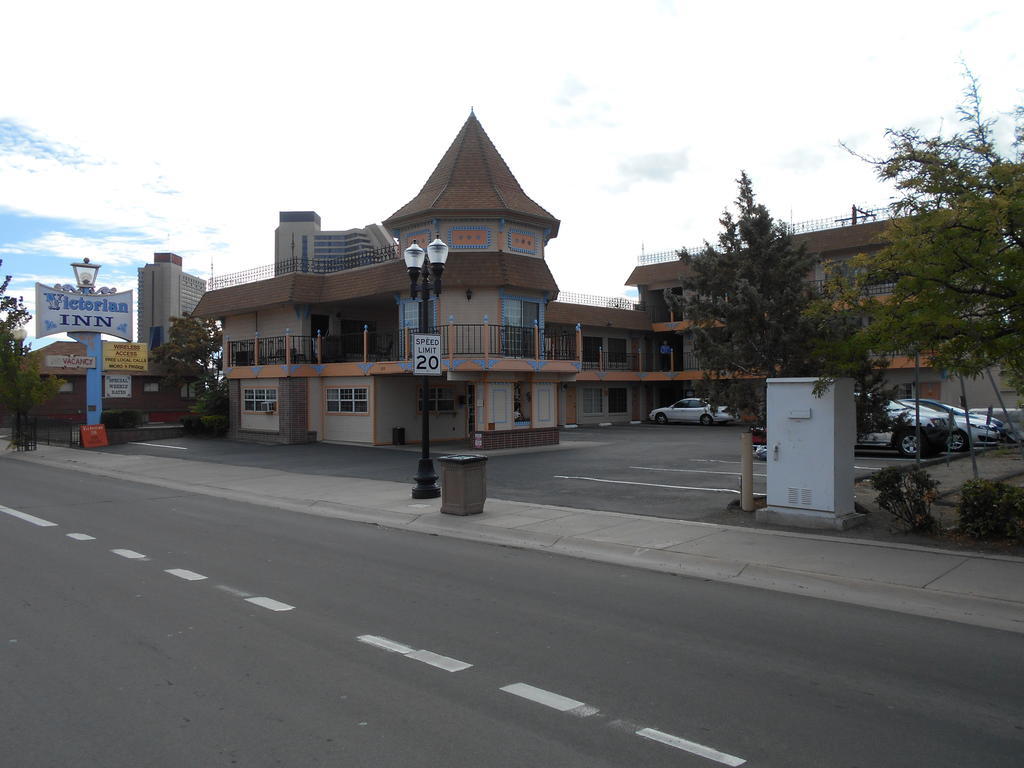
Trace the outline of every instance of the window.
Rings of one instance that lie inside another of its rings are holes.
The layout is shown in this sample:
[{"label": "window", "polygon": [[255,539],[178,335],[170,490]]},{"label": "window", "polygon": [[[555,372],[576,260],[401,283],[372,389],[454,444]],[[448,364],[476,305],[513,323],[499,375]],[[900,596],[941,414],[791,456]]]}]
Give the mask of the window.
[{"label": "window", "polygon": [[602,391],[600,388],[586,387],[582,389],[582,405],[584,414],[593,415],[603,413],[603,402]]},{"label": "window", "polygon": [[[429,412],[455,412],[455,399],[453,389],[449,387],[431,387],[429,390]],[[418,412],[422,413],[421,399],[417,398]],[[418,387],[417,391],[419,395]]]},{"label": "window", "polygon": [[269,388],[258,388],[248,389],[243,390],[243,408],[246,412],[269,413],[276,411],[277,399],[277,390]]},{"label": "window", "polygon": [[898,398],[903,399],[910,399],[914,398],[914,382],[900,384],[897,388]]},{"label": "window", "polygon": [[69,393],[74,391],[73,382],[69,380],[65,380],[61,385],[59,389],[59,393]]},{"label": "window", "polygon": [[607,341],[607,364],[609,368],[616,369],[624,369],[627,363],[626,340],[624,339],[609,338]]},{"label": "window", "polygon": [[368,413],[368,389],[364,387],[355,388],[327,388],[326,395],[327,413]]},{"label": "window", "polygon": [[[191,382],[183,385],[180,390],[180,395],[183,400],[194,400],[201,390],[199,382]],[[276,393],[275,395],[275,401],[276,399]]]},{"label": "window", "polygon": [[515,327],[525,327],[532,328],[535,322],[539,322],[539,300],[533,301],[518,299],[505,299],[504,303],[505,315],[505,325]]},{"label": "window", "polygon": [[609,413],[625,413],[627,410],[627,388],[608,388],[608,409]]},{"label": "window", "polygon": [[[401,299],[399,306],[399,324],[401,328],[409,328],[415,331],[419,329],[419,314],[420,300],[416,299]],[[436,305],[436,296],[429,299],[428,311],[428,326],[432,327],[435,325]]]},{"label": "window", "polygon": [[159,392],[159,382],[143,382],[143,392]]}]

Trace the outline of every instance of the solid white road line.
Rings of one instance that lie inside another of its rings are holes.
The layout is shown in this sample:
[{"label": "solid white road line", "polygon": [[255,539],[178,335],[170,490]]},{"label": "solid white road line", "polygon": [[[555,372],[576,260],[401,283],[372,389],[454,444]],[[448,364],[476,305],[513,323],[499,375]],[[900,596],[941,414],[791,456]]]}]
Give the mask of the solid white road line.
[{"label": "solid white road line", "polygon": [[[630,469],[653,471],[689,473],[740,476],[741,472],[728,472],[708,470],[699,470],[685,469],[667,468],[649,467],[631,466]],[[767,477],[767,473],[754,473],[754,477]]]},{"label": "solid white road line", "polygon": [[737,489],[709,488],[649,483],[606,479],[582,476],[561,476],[555,475],[554,479],[566,479],[585,480],[597,482],[616,484],[623,484],[670,489],[721,492],[738,494],[741,492]]},{"label": "solid white road line", "polygon": [[286,611],[293,610],[294,606],[265,597],[251,597],[244,599],[248,602],[273,611]]},{"label": "solid white road line", "polygon": [[29,514],[18,511],[2,505],[0,505],[0,511],[11,516],[41,527],[56,527],[58,524],[34,516]]},{"label": "solid white road line", "polygon": [[125,558],[132,559],[146,559],[147,556],[132,550],[124,549],[110,549],[111,552]]},{"label": "solid white road line", "polygon": [[425,650],[417,650],[410,653],[406,654],[406,658],[412,659],[423,662],[434,667],[451,672],[461,671],[472,667],[473,665],[459,660],[441,655]]},{"label": "solid white road line", "polygon": [[206,576],[184,569],[168,569],[164,571],[179,578],[191,581],[203,580],[207,578]]},{"label": "solid white road line", "polygon": [[557,710],[561,712],[567,712],[586,717],[597,713],[598,709],[576,700],[523,683],[515,683],[501,688],[500,690],[512,694]]},{"label": "solid white road line", "polygon": [[403,654],[413,653],[414,649],[403,644],[382,637],[369,635],[363,635],[356,638],[359,641],[387,651]]},{"label": "solid white road line", "polygon": [[746,760],[691,741],[686,740],[651,728],[645,728],[636,731],[636,735],[671,746],[689,753],[715,761],[725,765],[734,767],[744,765]]},{"label": "solid white road line", "polygon": [[189,450],[185,447],[173,446],[147,443],[143,442],[131,442],[130,444],[142,445],[144,446],[164,448],[170,449],[181,450]]},{"label": "solid white road line", "polygon": [[70,533],[65,535],[69,538],[80,541],[86,541],[95,540],[95,538],[87,534],[81,533]]}]

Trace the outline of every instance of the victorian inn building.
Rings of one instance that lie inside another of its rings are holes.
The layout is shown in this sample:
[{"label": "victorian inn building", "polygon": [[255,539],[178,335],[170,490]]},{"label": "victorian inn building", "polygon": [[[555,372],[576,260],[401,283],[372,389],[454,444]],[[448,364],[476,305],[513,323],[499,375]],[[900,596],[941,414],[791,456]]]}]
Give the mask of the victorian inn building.
[{"label": "victorian inn building", "polygon": [[[639,290],[639,302],[561,293],[545,261],[545,247],[558,233],[560,221],[525,193],[472,112],[420,192],[382,223],[395,242],[344,251],[317,251],[320,219],[314,212],[283,212],[275,240],[289,244],[276,249],[274,265],[216,277],[192,314],[221,320],[224,334],[224,369],[230,392],[230,436],[237,439],[287,443],[330,441],[376,444],[420,441],[420,377],[412,375],[411,334],[418,329],[418,300],[410,298],[410,279],[401,252],[415,241],[423,248],[438,236],[450,246],[441,295],[429,297],[430,332],[441,335],[442,374],[430,380],[430,439],[469,440],[479,449],[541,445],[558,442],[559,426],[641,421],[651,409],[690,393],[701,374],[685,326],[669,315],[662,293],[679,289],[682,265],[673,253],[643,260],[626,281]],[[853,223],[801,236],[822,261],[876,248],[881,222]]]}]

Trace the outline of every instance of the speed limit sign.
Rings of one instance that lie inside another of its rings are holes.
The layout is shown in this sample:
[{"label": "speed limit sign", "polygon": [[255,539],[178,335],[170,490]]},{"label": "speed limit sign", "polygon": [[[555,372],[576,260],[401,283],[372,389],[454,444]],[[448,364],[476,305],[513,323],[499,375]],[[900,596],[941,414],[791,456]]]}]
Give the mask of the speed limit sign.
[{"label": "speed limit sign", "polygon": [[440,374],[441,360],[441,344],[440,335],[432,334],[413,334],[413,373],[417,375],[432,376]]}]

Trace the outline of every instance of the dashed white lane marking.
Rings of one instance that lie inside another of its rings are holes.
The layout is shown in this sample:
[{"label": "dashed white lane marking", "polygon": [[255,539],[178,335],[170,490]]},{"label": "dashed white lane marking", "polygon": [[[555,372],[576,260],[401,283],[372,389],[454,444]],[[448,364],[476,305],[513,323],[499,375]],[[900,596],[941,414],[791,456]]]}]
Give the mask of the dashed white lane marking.
[{"label": "dashed white lane marking", "polygon": [[0,511],[11,516],[41,527],[55,527],[59,524],[25,513],[21,512],[5,506],[0,505]]},{"label": "dashed white lane marking", "polygon": [[185,447],[173,446],[147,443],[143,442],[131,442],[131,444],[171,449],[182,450],[189,450]]},{"label": "dashed white lane marking", "polygon": [[715,761],[725,765],[734,767],[744,765],[746,760],[685,739],[650,728],[645,728],[636,731],[636,735],[671,746],[689,753]]},{"label": "dashed white lane marking", "polygon": [[207,579],[207,577],[192,571],[184,569],[168,569],[164,572],[185,580],[194,581]]},{"label": "dashed white lane marking", "polygon": [[293,610],[294,606],[266,597],[248,597],[246,601],[272,611],[286,611]]},{"label": "dashed white lane marking", "polygon": [[622,484],[670,489],[685,490],[690,490],[741,494],[738,489],[713,488],[684,486],[638,482],[632,481],[615,480],[581,476],[561,476],[555,475],[554,479],[567,479],[584,480],[604,483],[617,484]]},{"label": "dashed white lane marking", "polygon": [[404,644],[378,636],[368,635],[362,635],[355,638],[361,642],[386,651],[400,654],[408,658],[419,661],[443,670],[451,672],[456,672],[471,668],[472,664],[426,650],[418,650]]},{"label": "dashed white lane marking", "polygon": [[473,665],[456,659],[438,654],[425,650],[417,650],[405,655],[408,658],[416,660],[446,671],[453,672],[461,671],[472,667]]},{"label": "dashed white lane marking", "polygon": [[86,541],[95,540],[95,538],[87,534],[81,533],[69,533],[65,535],[69,538],[80,541]]},{"label": "dashed white lane marking", "polygon": [[596,714],[599,710],[584,703],[525,683],[515,683],[501,688],[500,690],[512,694],[557,710],[561,712],[566,712],[584,717]]},{"label": "dashed white lane marking", "polygon": [[132,559],[147,559],[147,556],[132,550],[126,549],[110,549],[111,552],[125,558]]},{"label": "dashed white lane marking", "polygon": [[[740,476],[741,472],[730,472],[707,470],[679,469],[675,468],[646,467],[638,466],[631,466],[630,469],[653,471],[706,474],[726,475],[735,476]],[[767,477],[767,473],[754,473],[754,477]]]},{"label": "dashed white lane marking", "polygon": [[381,637],[369,635],[363,635],[356,638],[359,641],[387,651],[405,655],[413,652],[414,649],[403,644]]}]

